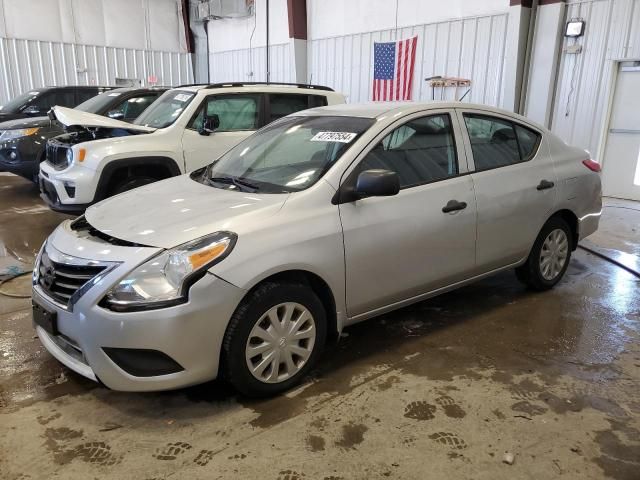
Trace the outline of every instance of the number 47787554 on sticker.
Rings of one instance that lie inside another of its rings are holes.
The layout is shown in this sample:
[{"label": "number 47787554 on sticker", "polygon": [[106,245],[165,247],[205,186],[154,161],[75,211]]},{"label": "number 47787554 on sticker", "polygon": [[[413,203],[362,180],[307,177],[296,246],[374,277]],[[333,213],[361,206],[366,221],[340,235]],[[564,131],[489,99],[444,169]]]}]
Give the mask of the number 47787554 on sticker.
[{"label": "number 47787554 on sticker", "polygon": [[311,138],[311,141],[334,142],[346,143],[350,143],[357,135],[356,133],[342,132],[318,132],[315,136]]}]

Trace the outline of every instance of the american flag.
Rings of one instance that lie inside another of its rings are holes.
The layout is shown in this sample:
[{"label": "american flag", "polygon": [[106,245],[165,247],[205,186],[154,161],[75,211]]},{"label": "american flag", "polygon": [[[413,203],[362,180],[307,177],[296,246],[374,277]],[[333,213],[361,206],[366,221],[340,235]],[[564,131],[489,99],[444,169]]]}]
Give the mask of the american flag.
[{"label": "american flag", "polygon": [[374,69],[373,92],[373,101],[411,100],[412,92],[412,82],[414,70],[417,36],[408,39],[382,43],[374,42]]}]

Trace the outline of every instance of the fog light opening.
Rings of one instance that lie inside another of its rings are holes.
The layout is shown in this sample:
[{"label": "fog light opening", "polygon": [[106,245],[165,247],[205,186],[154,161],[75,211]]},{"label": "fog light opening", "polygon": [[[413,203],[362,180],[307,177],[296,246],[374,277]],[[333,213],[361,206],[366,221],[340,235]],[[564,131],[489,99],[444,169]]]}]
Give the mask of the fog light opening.
[{"label": "fog light opening", "polygon": [[63,184],[68,197],[70,198],[74,198],[76,189],[75,183],[66,181]]}]

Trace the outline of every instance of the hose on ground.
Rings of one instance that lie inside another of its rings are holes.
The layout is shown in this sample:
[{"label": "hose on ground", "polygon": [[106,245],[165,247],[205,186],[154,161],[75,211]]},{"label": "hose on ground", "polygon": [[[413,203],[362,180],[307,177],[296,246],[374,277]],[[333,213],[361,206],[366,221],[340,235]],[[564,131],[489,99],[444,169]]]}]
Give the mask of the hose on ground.
[{"label": "hose on ground", "polygon": [[578,245],[578,247],[602,259],[619,267],[638,278],[640,278],[640,272],[638,272],[618,261],[606,255],[588,247],[582,245]]},{"label": "hose on ground", "polygon": [[32,273],[30,271],[24,272],[12,276],[6,279],[0,281],[0,295],[6,296],[6,297],[23,299],[32,298],[30,293],[26,295],[24,294],[18,294],[7,292],[2,290],[2,286],[7,283],[19,277],[26,275],[30,275]]}]

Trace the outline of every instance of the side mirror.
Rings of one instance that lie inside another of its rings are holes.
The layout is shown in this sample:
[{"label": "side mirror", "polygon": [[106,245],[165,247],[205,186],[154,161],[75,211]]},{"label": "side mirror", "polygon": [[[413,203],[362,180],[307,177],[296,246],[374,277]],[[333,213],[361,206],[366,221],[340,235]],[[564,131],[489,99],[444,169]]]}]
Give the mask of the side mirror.
[{"label": "side mirror", "polygon": [[23,113],[27,115],[39,115],[41,112],[39,107],[35,105],[30,105],[32,106],[29,106],[23,110]]},{"label": "side mirror", "polygon": [[355,192],[359,198],[378,196],[392,196],[398,194],[400,187],[399,177],[396,172],[382,169],[374,169],[361,172],[358,176],[355,189]]},{"label": "side mirror", "polygon": [[202,126],[199,132],[202,135],[207,136],[215,131],[220,126],[220,122],[219,117],[216,113],[211,115],[208,115],[204,117]]},{"label": "side mirror", "polygon": [[339,204],[350,203],[367,197],[384,196],[392,196],[398,194],[400,187],[399,177],[396,172],[382,169],[372,169],[361,172],[358,176],[355,187],[347,186],[343,186],[332,199],[332,204]]},{"label": "side mirror", "polygon": [[124,118],[124,114],[122,111],[116,110],[112,110],[107,113],[107,117],[108,117],[112,119],[121,120]]}]

